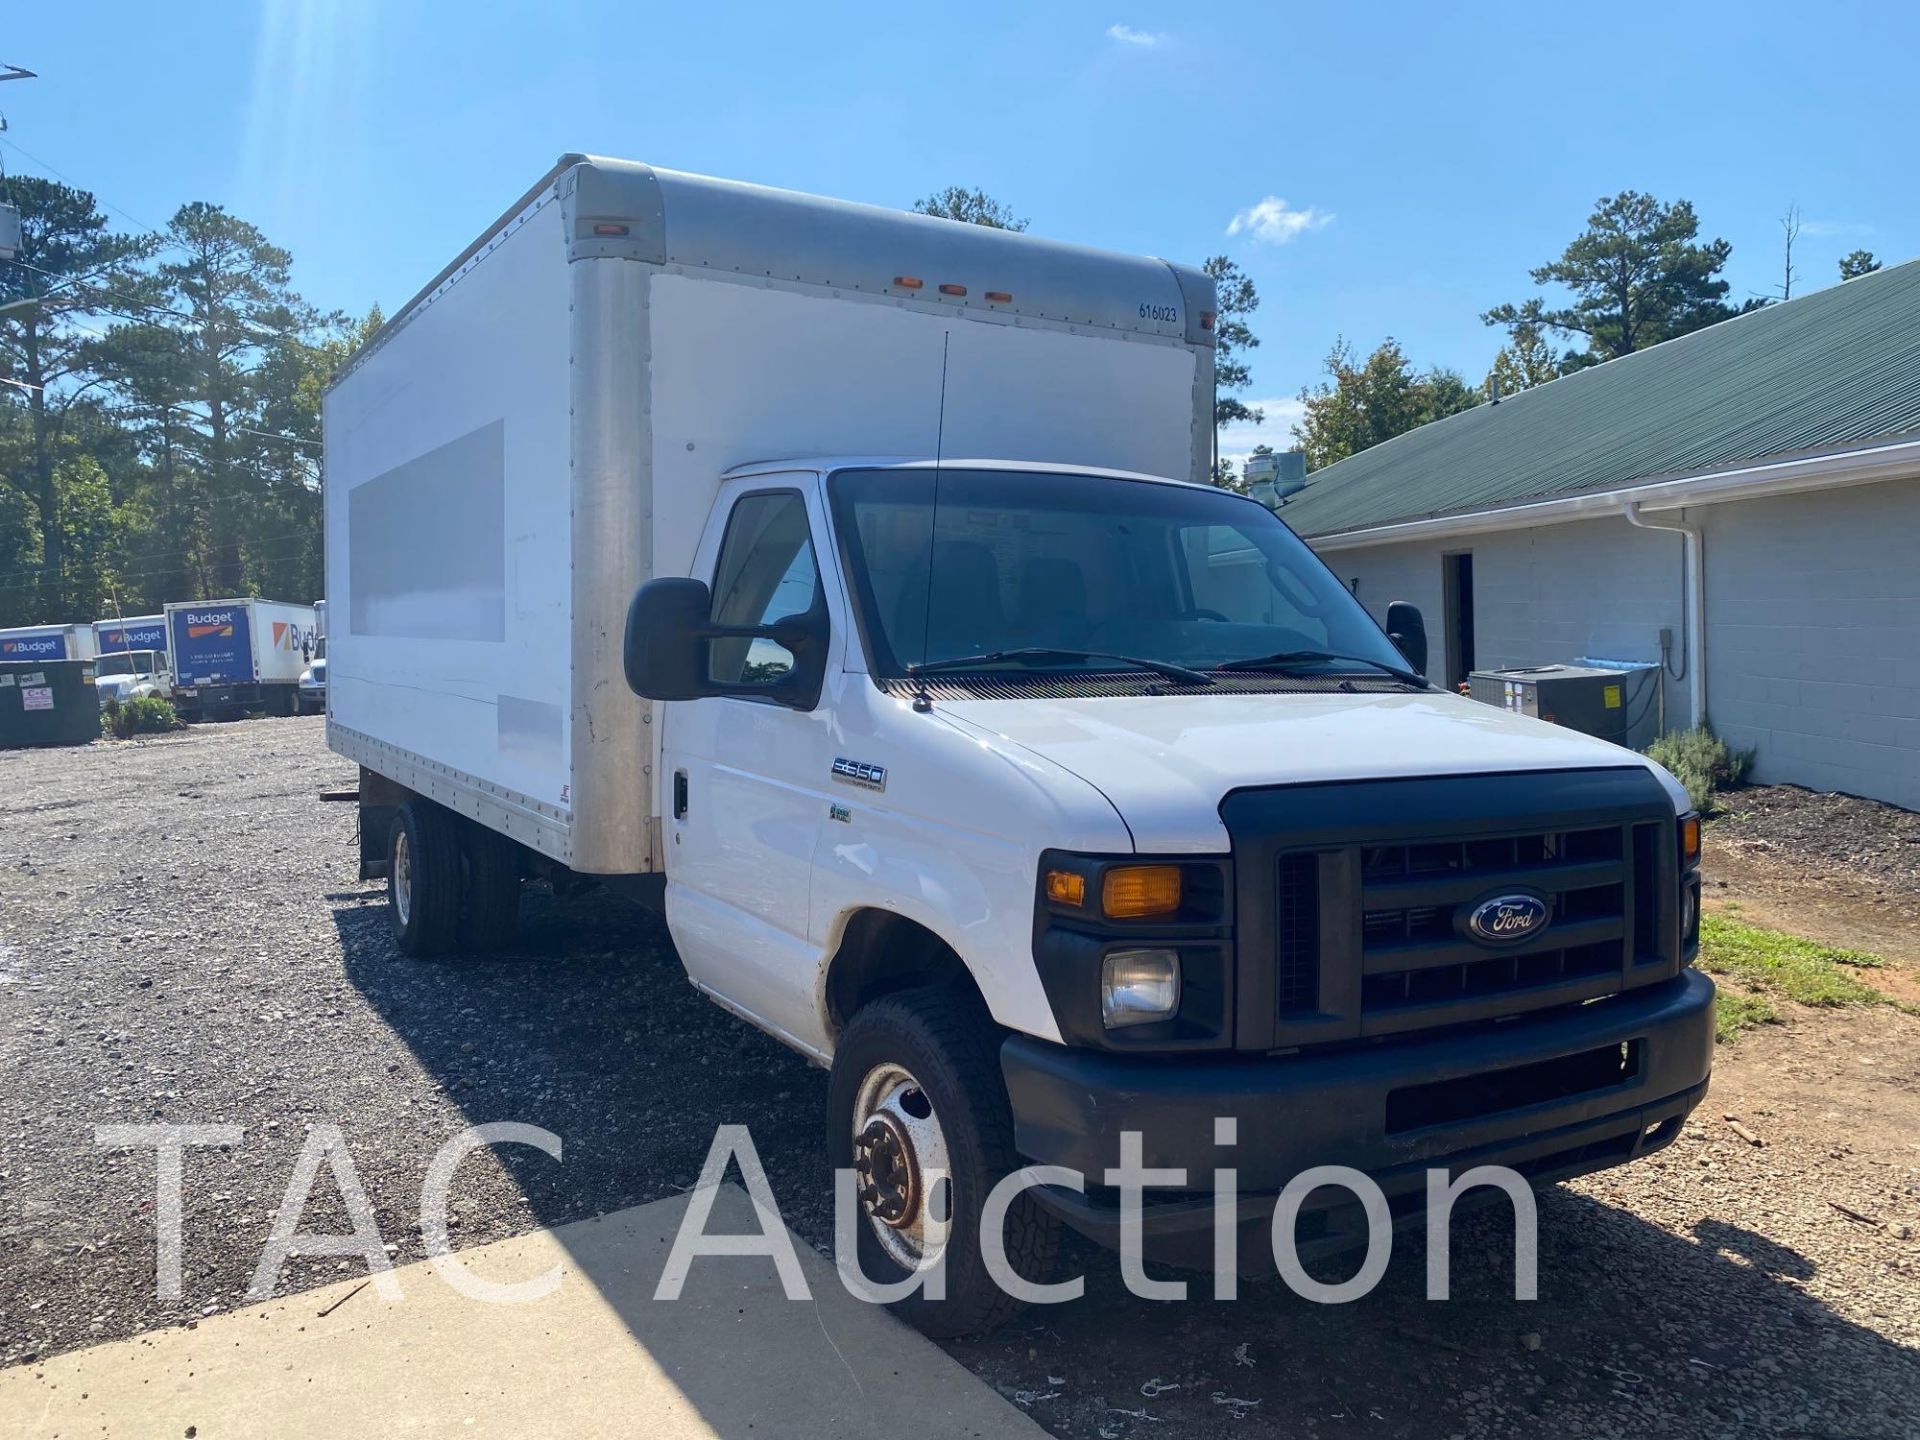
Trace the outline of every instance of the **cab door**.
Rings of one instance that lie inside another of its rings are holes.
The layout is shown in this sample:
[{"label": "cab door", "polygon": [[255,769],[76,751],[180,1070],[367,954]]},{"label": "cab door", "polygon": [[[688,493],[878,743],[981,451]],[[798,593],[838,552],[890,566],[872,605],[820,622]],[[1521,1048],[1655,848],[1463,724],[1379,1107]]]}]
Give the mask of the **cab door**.
[{"label": "cab door", "polygon": [[[830,712],[818,702],[809,710],[747,694],[677,702],[666,707],[663,753],[668,917],[685,966],[697,984],[752,1019],[818,1053],[823,1041],[814,1000],[818,953],[808,936],[812,855],[828,812],[832,745]],[[844,626],[831,610],[821,568],[826,530],[815,475],[768,476],[733,482],[723,494],[693,573],[711,585],[714,623],[760,627],[799,613],[826,619],[830,637],[823,660],[830,673],[839,667]],[[770,639],[710,641],[707,660],[712,679],[736,685],[770,684],[790,674],[797,658]]]}]

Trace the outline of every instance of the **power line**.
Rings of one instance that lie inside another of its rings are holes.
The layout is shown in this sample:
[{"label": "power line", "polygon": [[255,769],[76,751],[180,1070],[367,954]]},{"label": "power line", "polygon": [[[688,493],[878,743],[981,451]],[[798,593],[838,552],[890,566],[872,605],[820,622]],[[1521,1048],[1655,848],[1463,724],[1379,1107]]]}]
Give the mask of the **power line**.
[{"label": "power line", "polygon": [[[0,134],[0,142],[54,175],[74,188],[93,195],[103,205],[148,232],[159,233],[163,228],[149,223],[134,215],[67,175],[56,167],[28,151],[7,135]],[[169,246],[177,246],[179,242],[167,242]]]}]

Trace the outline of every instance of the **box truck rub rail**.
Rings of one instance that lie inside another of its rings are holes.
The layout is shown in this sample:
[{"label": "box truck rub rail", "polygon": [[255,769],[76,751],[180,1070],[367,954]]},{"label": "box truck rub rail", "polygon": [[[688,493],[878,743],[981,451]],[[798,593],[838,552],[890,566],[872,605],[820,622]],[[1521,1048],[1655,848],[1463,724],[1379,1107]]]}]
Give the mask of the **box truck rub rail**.
[{"label": "box truck rub rail", "polygon": [[[1667,1142],[1704,1091],[1711,1051],[1711,984],[1696,974],[1698,825],[1673,779],[1634,753],[1430,687],[1420,616],[1396,604],[1385,631],[1268,508],[1211,487],[1213,287],[1192,268],[628,163],[568,156],[352,359],[326,397],[330,745],[361,764],[361,872],[387,876],[396,942],[415,956],[506,941],[524,876],[601,880],[662,906],[690,980],[722,1005],[831,1068],[826,1097],[833,1160],[857,1173],[864,1272],[898,1279],[938,1251],[948,1259],[946,1298],[899,1302],[916,1323],[948,1335],[985,1328],[1010,1310],[977,1244],[993,1182],[1026,1161],[1065,1166],[1085,1180],[1022,1193],[1002,1221],[1027,1272],[1043,1272],[1062,1223],[1110,1240],[1120,1228],[1103,1174],[1135,1131],[1149,1165],[1241,1168],[1249,1230],[1293,1172],[1320,1163],[1356,1167],[1409,1207],[1418,1169],[1504,1163],[1537,1182],[1629,1160]],[[1176,1190],[1146,1208],[1148,1243],[1175,1259],[1206,1258],[1200,1198]]]}]

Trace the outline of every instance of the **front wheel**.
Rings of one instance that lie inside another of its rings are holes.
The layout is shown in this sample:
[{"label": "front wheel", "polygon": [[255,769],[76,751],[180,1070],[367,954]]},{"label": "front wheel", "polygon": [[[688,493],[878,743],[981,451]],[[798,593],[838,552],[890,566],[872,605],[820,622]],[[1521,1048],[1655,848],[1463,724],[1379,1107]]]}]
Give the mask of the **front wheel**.
[{"label": "front wheel", "polygon": [[[829,1091],[829,1155],[835,1169],[854,1169],[859,1211],[856,1227],[861,1271],[875,1284],[895,1283],[910,1274],[928,1255],[929,1222],[945,1222],[946,1298],[931,1302],[920,1289],[892,1307],[901,1317],[935,1338],[952,1338],[991,1331],[1020,1307],[989,1273],[981,1246],[982,1210],[991,1187],[1020,1164],[1013,1142],[1012,1119],[998,1060],[999,1032],[977,996],[956,985],[911,990],[876,1001],[852,1017],[835,1052]],[[1059,1222],[1022,1193],[1009,1208],[1002,1238],[1008,1263],[1020,1277],[1039,1284],[1051,1273],[1059,1242]]]}]

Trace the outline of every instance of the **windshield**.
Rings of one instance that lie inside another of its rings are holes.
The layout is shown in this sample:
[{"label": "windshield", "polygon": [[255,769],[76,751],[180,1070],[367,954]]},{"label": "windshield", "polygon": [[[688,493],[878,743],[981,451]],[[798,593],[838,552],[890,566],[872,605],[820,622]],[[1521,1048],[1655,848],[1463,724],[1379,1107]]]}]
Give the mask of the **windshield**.
[{"label": "windshield", "polygon": [[1364,673],[1367,661],[1400,669],[1407,663],[1353,597],[1300,540],[1265,507],[1226,492],[1191,486],[1050,473],[945,469],[939,472],[936,527],[933,470],[841,471],[830,483],[835,518],[876,676],[902,677],[912,665],[1015,650],[1105,652],[1098,656],[1023,656],[983,662],[980,668],[1124,669],[1115,655],[1199,669],[1301,651],[1326,652],[1344,659],[1294,662],[1309,673]]},{"label": "windshield", "polygon": [[120,652],[99,656],[96,661],[96,677],[108,677],[152,674],[156,672],[155,652]]}]

